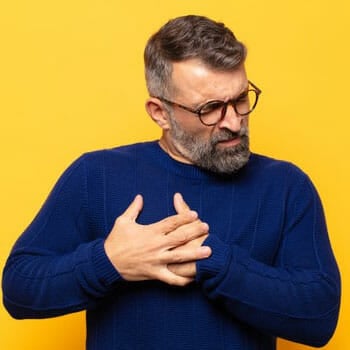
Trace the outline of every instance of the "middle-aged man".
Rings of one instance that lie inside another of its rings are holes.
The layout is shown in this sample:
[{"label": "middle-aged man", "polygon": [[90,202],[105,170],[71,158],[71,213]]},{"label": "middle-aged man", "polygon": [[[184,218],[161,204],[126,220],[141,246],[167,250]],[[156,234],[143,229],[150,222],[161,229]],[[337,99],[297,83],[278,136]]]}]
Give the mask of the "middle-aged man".
[{"label": "middle-aged man", "polygon": [[56,316],[87,309],[87,350],[164,349],[192,349],[271,350],[276,348],[276,336],[315,346],[322,346],[330,339],[336,326],[340,301],[340,277],[330,245],[320,200],[308,177],[294,165],[252,153],[249,148],[248,119],[256,105],[261,91],[247,76],[245,66],[246,49],[224,25],[201,16],[183,16],[170,21],[149,39],[145,52],[146,78],[150,96],[146,103],[147,112],[162,130],[161,140],[130,145],[85,154],[72,164],[62,176],[37,216],[16,243],[7,262],[3,276],[4,304],[14,318],[39,318]]}]

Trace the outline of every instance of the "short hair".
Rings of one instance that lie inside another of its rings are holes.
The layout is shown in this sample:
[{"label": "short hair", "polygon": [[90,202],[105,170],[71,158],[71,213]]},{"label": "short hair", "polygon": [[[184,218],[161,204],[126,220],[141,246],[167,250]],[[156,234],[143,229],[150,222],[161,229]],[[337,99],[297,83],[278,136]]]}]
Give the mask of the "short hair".
[{"label": "short hair", "polygon": [[214,21],[206,17],[193,15],[187,15],[170,20],[154,34],[150,38],[147,43],[144,54],[146,83],[150,96],[169,96],[172,92],[171,80],[172,68],[172,63],[183,61],[189,59],[198,59],[210,68],[222,71],[227,71],[236,69],[245,61],[246,55],[246,48],[243,43],[237,40],[233,32],[222,23]]}]

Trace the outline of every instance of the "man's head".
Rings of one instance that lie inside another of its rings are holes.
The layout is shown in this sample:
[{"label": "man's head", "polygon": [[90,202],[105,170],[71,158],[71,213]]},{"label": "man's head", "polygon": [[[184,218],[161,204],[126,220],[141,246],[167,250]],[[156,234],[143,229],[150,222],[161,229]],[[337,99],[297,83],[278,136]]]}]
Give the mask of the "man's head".
[{"label": "man's head", "polygon": [[146,80],[150,95],[145,107],[153,120],[164,130],[160,144],[172,157],[182,162],[194,164],[200,167],[222,174],[230,174],[235,172],[247,163],[250,155],[248,133],[248,115],[252,106],[249,102],[249,97],[253,97],[253,104],[259,93],[249,85],[244,66],[246,51],[244,45],[237,40],[232,32],[222,24],[200,16],[183,16],[170,21],[151,37],[145,49],[145,58]]},{"label": "man's head", "polygon": [[225,71],[233,70],[243,64],[246,56],[246,49],[244,45],[236,39],[231,30],[227,28],[224,24],[213,21],[205,17],[190,15],[173,19],[168,22],[157,32],[150,38],[146,46],[144,54],[146,81],[150,96],[169,96],[172,94],[174,87],[171,80],[172,68],[172,63],[183,61],[190,59],[198,59],[210,68]]}]

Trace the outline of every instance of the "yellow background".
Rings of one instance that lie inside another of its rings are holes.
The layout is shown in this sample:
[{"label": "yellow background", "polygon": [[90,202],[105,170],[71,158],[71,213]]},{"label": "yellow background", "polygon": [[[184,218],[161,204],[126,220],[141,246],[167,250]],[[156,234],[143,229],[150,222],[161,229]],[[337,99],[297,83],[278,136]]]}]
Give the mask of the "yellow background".
[{"label": "yellow background", "polygon": [[[148,37],[168,19],[180,15],[192,13],[205,15],[224,22],[247,44],[249,51],[247,66],[250,79],[263,90],[258,110],[251,116],[251,137],[253,151],[293,161],[309,174],[319,190],[326,211],[331,240],[342,272],[343,294],[341,314],[336,334],[325,349],[346,350],[350,344],[349,325],[349,295],[350,271],[347,254],[350,242],[348,234],[349,158],[349,52],[349,6],[347,0],[254,0],[179,0],[175,1],[155,0],[141,1],[93,0],[3,0],[0,6],[0,161],[0,206],[1,220],[0,263],[2,267],[13,243],[33,217],[61,172],[77,157],[85,151],[156,138],[160,132],[144,112],[144,102],[147,96],[143,76],[143,48]],[[84,313],[47,320],[15,321],[0,307],[0,349],[83,349],[85,340]],[[278,349],[289,350],[307,349],[307,347],[280,340]]]}]

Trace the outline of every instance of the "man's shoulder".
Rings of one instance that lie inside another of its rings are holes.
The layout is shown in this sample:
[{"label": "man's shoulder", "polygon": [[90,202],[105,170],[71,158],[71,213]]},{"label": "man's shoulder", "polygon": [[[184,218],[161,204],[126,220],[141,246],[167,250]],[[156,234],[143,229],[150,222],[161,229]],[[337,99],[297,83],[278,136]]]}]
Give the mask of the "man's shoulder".
[{"label": "man's shoulder", "polygon": [[157,141],[149,141],[147,142],[142,142],[131,144],[123,145],[115,147],[91,151],[84,153],[81,158],[88,162],[97,162],[114,161],[131,160],[135,159],[141,155],[146,152],[152,152],[152,147],[153,149]]},{"label": "man's shoulder", "polygon": [[249,164],[252,171],[259,173],[264,174],[264,176],[277,176],[297,178],[304,179],[308,178],[307,174],[298,166],[290,161],[279,159],[274,158],[266,155],[256,154],[258,153],[252,153]]},{"label": "man's shoulder", "polygon": [[155,141],[150,141],[148,142],[143,142],[119,146],[117,147],[89,151],[82,154],[71,163],[66,170],[67,173],[75,172],[79,169],[86,173],[93,175],[107,171],[107,169],[117,169],[121,172],[124,168],[123,174],[124,173],[132,169],[138,162],[138,160],[148,158],[156,148],[157,142]]}]

